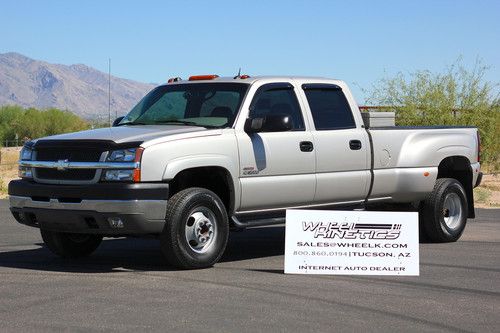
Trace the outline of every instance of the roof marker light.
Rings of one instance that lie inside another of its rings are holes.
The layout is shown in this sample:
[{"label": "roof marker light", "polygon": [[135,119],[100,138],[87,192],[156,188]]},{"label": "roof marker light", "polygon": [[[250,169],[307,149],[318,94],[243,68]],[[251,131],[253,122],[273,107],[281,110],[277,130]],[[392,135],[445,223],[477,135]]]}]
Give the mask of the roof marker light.
[{"label": "roof marker light", "polygon": [[177,82],[183,80],[179,77],[174,77],[176,78],[172,78],[168,79],[167,83],[172,83]]},{"label": "roof marker light", "polygon": [[243,75],[237,74],[239,75],[234,76],[233,79],[245,79],[250,78],[250,76],[245,74]]}]

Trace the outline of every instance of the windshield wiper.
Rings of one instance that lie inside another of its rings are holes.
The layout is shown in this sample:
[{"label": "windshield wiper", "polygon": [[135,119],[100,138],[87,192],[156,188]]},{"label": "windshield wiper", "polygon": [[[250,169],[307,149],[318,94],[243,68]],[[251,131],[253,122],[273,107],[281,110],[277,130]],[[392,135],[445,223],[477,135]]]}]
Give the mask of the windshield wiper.
[{"label": "windshield wiper", "polygon": [[157,123],[175,123],[187,125],[200,126],[202,126],[196,123],[191,121],[175,120],[158,120],[154,122]]},{"label": "windshield wiper", "polygon": [[222,128],[222,126],[208,125],[199,124],[195,122],[190,121],[178,120],[157,120],[159,121],[155,121],[155,123],[160,123],[164,124],[166,123],[181,124],[185,125],[201,127],[210,128]]},{"label": "windshield wiper", "polygon": [[128,122],[124,123],[121,123],[116,125],[116,126],[131,125],[147,125],[146,123],[140,122]]}]

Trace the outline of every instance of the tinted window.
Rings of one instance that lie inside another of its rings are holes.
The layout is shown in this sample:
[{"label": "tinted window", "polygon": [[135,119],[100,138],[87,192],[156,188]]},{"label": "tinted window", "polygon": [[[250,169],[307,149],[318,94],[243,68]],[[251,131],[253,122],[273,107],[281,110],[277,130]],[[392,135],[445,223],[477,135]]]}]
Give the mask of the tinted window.
[{"label": "tinted window", "polygon": [[291,88],[265,90],[265,87],[264,90],[258,93],[252,103],[252,109],[250,113],[250,118],[262,117],[273,114],[287,114],[292,120],[293,123],[292,130],[304,130],[305,128],[301,110],[294,92]]},{"label": "tinted window", "polygon": [[350,107],[341,89],[317,88],[306,88],[305,92],[312,114],[316,130],[324,130],[337,129],[354,128],[355,124]]}]

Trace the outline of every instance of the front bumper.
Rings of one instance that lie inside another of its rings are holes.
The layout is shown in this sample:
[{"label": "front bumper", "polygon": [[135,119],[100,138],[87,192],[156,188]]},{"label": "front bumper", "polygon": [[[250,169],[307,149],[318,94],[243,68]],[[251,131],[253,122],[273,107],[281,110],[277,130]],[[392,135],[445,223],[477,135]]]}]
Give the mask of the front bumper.
[{"label": "front bumper", "polygon": [[[9,183],[10,209],[17,221],[23,224],[59,232],[67,232],[97,234],[105,236],[152,234],[160,234],[164,226],[168,194],[168,184],[164,183],[100,183],[88,185],[55,185],[41,184],[25,180],[16,180]],[[110,227],[109,218],[120,218],[123,222],[123,228]]]}]

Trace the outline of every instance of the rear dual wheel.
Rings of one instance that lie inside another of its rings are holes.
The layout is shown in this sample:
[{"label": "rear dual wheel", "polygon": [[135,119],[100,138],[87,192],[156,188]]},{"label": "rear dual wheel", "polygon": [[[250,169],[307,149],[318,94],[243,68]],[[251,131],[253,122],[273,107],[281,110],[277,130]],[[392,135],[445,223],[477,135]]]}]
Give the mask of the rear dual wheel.
[{"label": "rear dual wheel", "polygon": [[461,183],[455,179],[451,178],[441,178],[436,181],[433,191],[422,203],[420,209],[420,213],[421,231],[428,240],[435,242],[453,242],[458,240],[464,231],[467,222],[468,210],[467,197],[464,189]]}]

